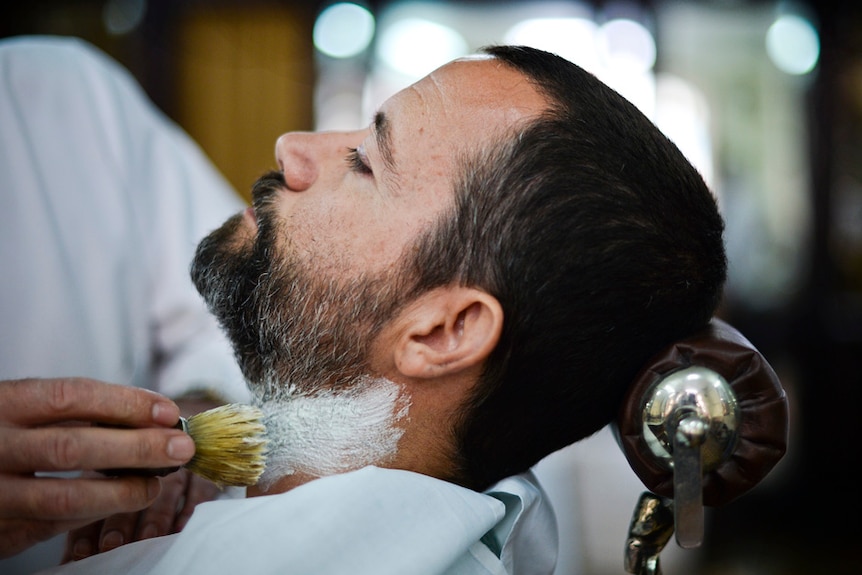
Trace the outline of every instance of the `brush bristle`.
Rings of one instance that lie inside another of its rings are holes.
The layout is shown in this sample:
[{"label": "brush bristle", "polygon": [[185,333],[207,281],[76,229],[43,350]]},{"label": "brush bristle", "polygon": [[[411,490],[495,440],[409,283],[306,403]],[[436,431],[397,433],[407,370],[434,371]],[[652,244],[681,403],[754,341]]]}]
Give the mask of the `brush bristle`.
[{"label": "brush bristle", "polygon": [[227,486],[248,486],[256,484],[264,470],[266,461],[266,429],[262,422],[263,414],[257,407],[240,404],[228,404],[193,415],[188,420],[188,432],[195,442],[196,452],[194,457],[184,466],[190,471],[213,482],[220,487]]}]

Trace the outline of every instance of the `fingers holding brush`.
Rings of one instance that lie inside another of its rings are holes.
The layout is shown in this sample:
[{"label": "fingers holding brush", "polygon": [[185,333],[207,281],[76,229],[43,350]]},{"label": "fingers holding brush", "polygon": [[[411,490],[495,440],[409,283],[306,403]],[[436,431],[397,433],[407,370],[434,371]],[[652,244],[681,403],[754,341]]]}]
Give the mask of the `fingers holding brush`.
[{"label": "fingers holding brush", "polygon": [[178,466],[187,462],[194,454],[194,442],[188,435],[179,430],[151,428],[147,429],[122,429],[98,427],[72,426],[61,426],[29,428],[0,428],[3,439],[0,449],[0,465],[3,471],[15,473],[28,473],[36,471],[67,471],[100,469],[113,467],[132,468],[146,468]]},{"label": "fingers holding brush", "polygon": [[129,427],[145,427],[154,426],[173,427],[177,422],[180,414],[177,405],[165,397],[148,390],[103,382],[86,378],[51,378],[47,379],[25,379],[0,381],[0,421],[25,426],[41,425],[69,421],[92,421]]},{"label": "fingers holding brush", "polygon": [[[0,380],[0,557],[10,556],[67,529],[79,527],[113,514],[141,510],[154,500],[160,488],[156,478],[128,477],[117,479],[77,477],[42,477],[36,473],[122,467],[168,467],[184,464],[194,453],[194,443],[188,435],[170,427],[177,423],[180,414],[176,404],[164,397],[148,391],[81,378]],[[127,427],[123,429],[90,426],[93,422]]]},{"label": "fingers holding brush", "polygon": [[[173,427],[180,421],[178,405],[165,397],[149,391],[82,378],[0,380],[0,557],[9,556],[69,528],[77,528],[112,515],[141,510],[153,501],[160,487],[157,479],[136,476],[183,466],[218,485],[247,486],[256,483],[265,465],[266,438],[260,409],[234,404],[222,406],[190,417],[187,422],[188,434]],[[197,481],[190,483],[186,472],[184,481],[177,491],[185,503],[177,508],[178,496],[173,494],[174,525],[184,525],[196,503],[208,497]],[[77,477],[44,477],[42,472],[82,471],[103,470],[120,477],[103,478]],[[141,489],[149,494],[142,504]],[[130,492],[118,499],[118,490]],[[122,525],[133,522],[130,515]]]},{"label": "fingers holding brush", "polygon": [[[0,382],[0,456],[0,471],[16,473],[93,469],[113,467],[164,467],[181,465],[194,455],[194,443],[186,434],[172,428],[179,420],[179,408],[170,400],[153,392],[84,378],[58,378],[54,379],[28,379]],[[124,427],[91,427],[92,422]]]}]

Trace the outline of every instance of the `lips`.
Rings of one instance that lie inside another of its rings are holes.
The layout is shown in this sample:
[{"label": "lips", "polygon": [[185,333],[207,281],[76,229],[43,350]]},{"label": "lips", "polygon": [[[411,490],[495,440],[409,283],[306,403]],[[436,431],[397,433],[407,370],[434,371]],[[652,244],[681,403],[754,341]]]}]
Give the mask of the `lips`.
[{"label": "lips", "polygon": [[245,219],[251,223],[256,230],[258,225],[257,221],[257,217],[255,212],[254,207],[250,206],[245,210],[243,215]]}]

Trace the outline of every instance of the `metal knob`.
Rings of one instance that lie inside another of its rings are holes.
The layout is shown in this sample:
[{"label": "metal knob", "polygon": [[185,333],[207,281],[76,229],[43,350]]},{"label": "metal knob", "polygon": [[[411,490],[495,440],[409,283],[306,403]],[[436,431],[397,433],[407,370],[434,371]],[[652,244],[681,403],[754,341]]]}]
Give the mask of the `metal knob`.
[{"label": "metal knob", "polygon": [[734,392],[725,379],[714,371],[703,367],[691,367],[674,372],[659,381],[646,392],[642,413],[643,435],[649,448],[659,461],[673,470],[675,534],[678,544],[685,548],[697,547],[702,543],[704,530],[703,491],[703,475],[716,467],[732,453],[738,439],[737,429],[740,411]]}]

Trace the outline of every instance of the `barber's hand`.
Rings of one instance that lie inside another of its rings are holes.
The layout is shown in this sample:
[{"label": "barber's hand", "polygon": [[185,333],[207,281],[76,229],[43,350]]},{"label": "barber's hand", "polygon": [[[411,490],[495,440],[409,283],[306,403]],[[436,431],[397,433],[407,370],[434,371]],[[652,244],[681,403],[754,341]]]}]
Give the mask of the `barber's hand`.
[{"label": "barber's hand", "polygon": [[162,491],[151,506],[140,512],[118,514],[69,532],[62,562],[76,561],[98,553],[107,551],[127,543],[178,532],[185,526],[197,504],[214,499],[220,492],[217,486],[211,482],[193,474],[184,469],[180,470],[161,478]]},{"label": "barber's hand", "polygon": [[[117,514],[103,520],[69,532],[62,562],[76,561],[98,553],[107,551],[127,543],[179,532],[184,528],[197,504],[214,499],[222,492],[215,484],[184,469],[161,478],[162,490],[158,497],[150,507],[138,512]],[[213,399],[196,395],[177,399],[177,403],[184,418],[215,407],[222,403]]]},{"label": "barber's hand", "polygon": [[[146,390],[81,378],[0,381],[0,558],[11,556],[38,542],[115,514],[141,510],[154,502],[161,488],[157,478],[128,477],[114,478],[83,476],[79,478],[37,477],[35,472],[66,471],[140,467],[155,468],[174,467],[186,463],[194,454],[194,443],[187,434],[172,428],[179,416],[178,406],[167,398]],[[119,426],[125,429],[90,425],[91,421]]]}]

